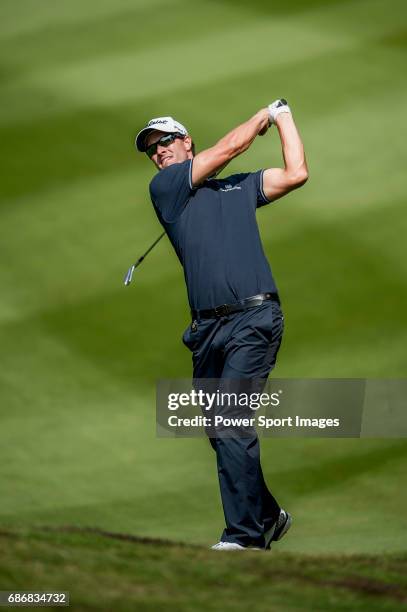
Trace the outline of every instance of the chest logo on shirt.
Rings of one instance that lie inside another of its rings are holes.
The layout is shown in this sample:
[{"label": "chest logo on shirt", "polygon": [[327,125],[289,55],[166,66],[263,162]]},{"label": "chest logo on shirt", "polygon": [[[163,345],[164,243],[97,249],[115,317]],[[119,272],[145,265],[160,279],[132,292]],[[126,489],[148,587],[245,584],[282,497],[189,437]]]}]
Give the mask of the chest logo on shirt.
[{"label": "chest logo on shirt", "polygon": [[224,192],[235,190],[241,190],[242,188],[241,186],[237,185],[233,186],[230,184],[226,184],[224,187],[220,187],[220,190]]}]

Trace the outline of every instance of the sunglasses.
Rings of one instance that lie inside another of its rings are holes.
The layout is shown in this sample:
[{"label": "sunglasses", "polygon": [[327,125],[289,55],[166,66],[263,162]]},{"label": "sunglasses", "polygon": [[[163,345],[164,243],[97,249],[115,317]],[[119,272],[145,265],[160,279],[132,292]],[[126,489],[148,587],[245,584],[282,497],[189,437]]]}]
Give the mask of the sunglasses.
[{"label": "sunglasses", "polygon": [[157,150],[157,146],[160,145],[164,147],[167,147],[174,142],[177,138],[184,139],[184,135],[177,133],[170,133],[172,134],[167,134],[163,136],[157,141],[152,144],[146,148],[146,153],[150,159],[156,154]]}]

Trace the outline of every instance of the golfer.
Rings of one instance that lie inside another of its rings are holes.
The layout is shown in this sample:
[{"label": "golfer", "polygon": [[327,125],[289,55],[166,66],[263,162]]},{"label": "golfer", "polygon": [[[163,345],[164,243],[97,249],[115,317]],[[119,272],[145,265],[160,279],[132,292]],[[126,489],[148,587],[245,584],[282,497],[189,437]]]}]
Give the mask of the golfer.
[{"label": "golfer", "polygon": [[[276,284],[263,250],[256,220],[256,209],[281,197],[306,182],[308,174],[303,145],[286,101],[281,99],[260,110],[248,120],[231,131],[213,146],[195,155],[194,143],[185,126],[169,116],[154,118],[136,136],[136,149],[147,154],[158,170],[150,184],[150,196],[158,218],[165,230],[183,267],[192,317],[192,321],[183,335],[183,342],[192,352],[194,379],[213,379],[266,380],[275,364],[283,333],[283,318]],[[255,432],[249,437],[209,437],[216,454],[219,481],[226,526],[219,541],[212,548],[220,551],[255,549],[266,550],[286,533],[291,524],[291,515],[282,509],[267,487],[261,470],[259,442]],[[282,146],[283,167],[238,174],[220,180],[217,175],[230,161],[247,150],[258,135],[264,135],[273,123],[277,127]]]}]

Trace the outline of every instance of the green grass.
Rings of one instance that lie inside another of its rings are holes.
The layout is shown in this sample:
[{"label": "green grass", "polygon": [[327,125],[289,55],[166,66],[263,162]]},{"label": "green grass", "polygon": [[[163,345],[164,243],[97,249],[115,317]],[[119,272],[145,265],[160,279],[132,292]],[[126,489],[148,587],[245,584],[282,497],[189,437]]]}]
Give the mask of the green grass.
[{"label": "green grass", "polygon": [[0,585],[7,585],[7,589],[23,590],[38,589],[50,591],[69,591],[71,607],[76,610],[156,610],[164,607],[169,610],[246,610],[254,605],[259,612],[271,610],[297,611],[302,610],[370,610],[398,610],[407,601],[406,554],[397,554],[377,556],[359,555],[350,556],[328,555],[320,557],[274,552],[217,553],[200,547],[187,546],[163,541],[132,538],[121,539],[114,534],[74,530],[38,531],[0,533],[2,552],[0,558]]},{"label": "green grass", "polygon": [[[179,339],[189,320],[182,269],[165,238],[135,273],[134,284],[126,290],[121,281],[128,265],[147,248],[161,230],[148,199],[148,183],[155,169],[133,150],[133,137],[150,117],[171,113],[189,127],[199,151],[278,96],[288,97],[305,143],[310,170],[307,186],[257,213],[259,225],[282,299],[287,328],[275,375],[279,377],[406,377],[406,246],[405,109],[406,5],[400,0],[374,0],[269,2],[158,0],[72,0],[69,4],[40,0],[3,1],[0,11],[1,156],[0,213],[0,429],[0,527],[20,534],[6,539],[1,574],[6,589],[31,575],[30,587],[40,586],[44,571],[56,587],[65,574],[78,591],[80,606],[95,609],[96,599],[86,593],[86,585],[106,584],[106,604],[132,609],[133,603],[155,610],[161,600],[174,609],[215,606],[244,605],[258,590],[257,607],[272,597],[276,609],[339,609],[342,596],[351,610],[401,605],[394,597],[331,584],[340,571],[366,571],[369,579],[399,581],[387,568],[406,551],[406,490],[402,485],[407,463],[407,442],[396,439],[268,439],[262,441],[262,460],[267,480],[280,501],[296,518],[291,532],[271,558],[215,560],[204,549],[218,539],[223,523],[213,457],[207,441],[155,438],[155,379],[190,376],[190,356]],[[194,544],[204,548],[176,548],[106,541],[93,535],[31,531],[42,526],[75,525]],[[281,163],[280,144],[273,130],[230,165],[229,172],[253,170]],[[271,568],[282,576],[282,586],[260,577]],[[182,571],[193,573],[190,586],[180,590]],[[110,549],[111,563],[100,569],[100,552]],[[232,572],[240,584],[239,597],[232,597]],[[161,571],[166,578],[163,590],[151,577]],[[149,567],[144,573],[138,560],[145,556]],[[295,581],[287,575],[292,565],[298,570]],[[323,569],[330,558],[334,578]],[[52,570],[49,559],[60,559]]]}]

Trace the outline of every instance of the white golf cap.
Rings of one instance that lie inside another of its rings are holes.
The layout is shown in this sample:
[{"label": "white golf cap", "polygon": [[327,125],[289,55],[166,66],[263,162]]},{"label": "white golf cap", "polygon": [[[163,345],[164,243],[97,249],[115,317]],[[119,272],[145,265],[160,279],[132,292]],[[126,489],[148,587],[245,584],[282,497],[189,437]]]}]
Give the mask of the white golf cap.
[{"label": "white golf cap", "polygon": [[147,124],[148,125],[138,133],[135,140],[135,145],[139,152],[146,152],[145,142],[146,136],[153,131],[157,130],[159,131],[171,133],[179,133],[185,136],[188,132],[185,126],[175,120],[170,116],[165,117],[152,118]]}]

